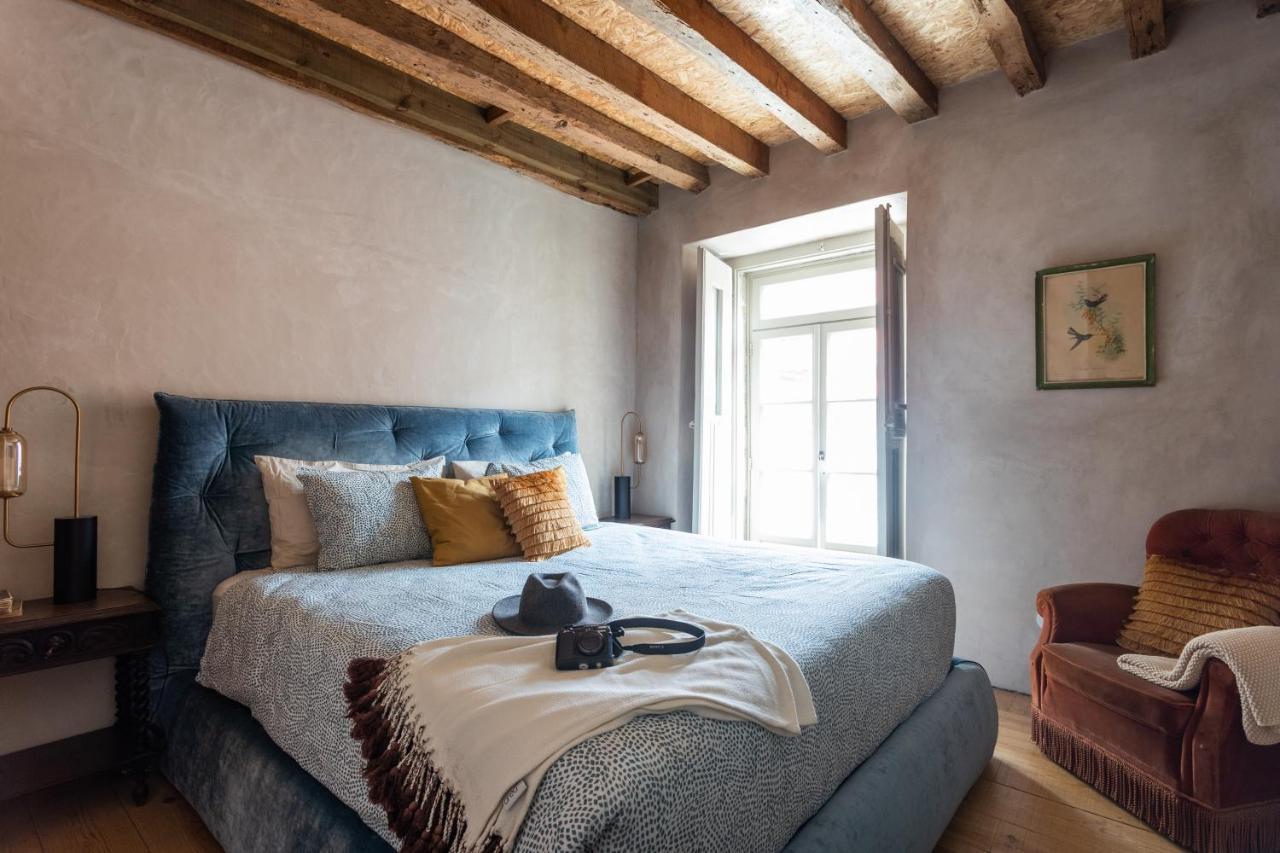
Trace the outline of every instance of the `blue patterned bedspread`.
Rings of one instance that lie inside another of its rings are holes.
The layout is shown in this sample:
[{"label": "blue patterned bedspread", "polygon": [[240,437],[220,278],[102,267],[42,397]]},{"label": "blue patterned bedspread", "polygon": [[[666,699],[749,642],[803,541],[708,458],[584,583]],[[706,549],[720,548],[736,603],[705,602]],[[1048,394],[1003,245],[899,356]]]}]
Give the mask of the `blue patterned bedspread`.
[{"label": "blue patterned bedspread", "polygon": [[812,689],[819,723],[799,737],[783,738],[749,723],[708,719],[685,712],[643,717],[578,745],[555,762],[538,790],[516,845],[518,853],[561,851],[778,851],[839,785],[946,677],[953,649],[955,615],[952,586],[941,574],[917,564],[823,551],[730,543],[664,530],[607,524],[589,534],[595,544],[541,564],[507,561],[438,568],[423,564],[397,564],[326,573],[284,571],[247,578],[228,587],[219,603],[198,681],[247,706],[276,743],[393,844],[385,816],[367,797],[358,745],[350,736],[342,688],[348,661],[356,657],[391,656],[420,641],[449,636],[501,633],[488,613],[496,599],[519,592],[530,571],[574,571],[588,594],[611,601],[616,618],[680,609],[736,624],[788,651],[800,663]]}]

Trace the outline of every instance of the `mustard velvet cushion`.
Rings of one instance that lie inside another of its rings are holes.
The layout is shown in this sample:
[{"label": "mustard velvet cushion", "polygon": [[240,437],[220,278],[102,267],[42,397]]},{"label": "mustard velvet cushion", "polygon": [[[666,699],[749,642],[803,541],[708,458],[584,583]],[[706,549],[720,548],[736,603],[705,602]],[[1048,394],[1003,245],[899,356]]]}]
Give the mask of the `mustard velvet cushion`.
[{"label": "mustard velvet cushion", "polygon": [[1117,638],[1117,645],[1133,653],[1178,657],[1186,643],[1195,637],[1218,630],[1280,624],[1280,585],[1261,577],[1242,575],[1231,575],[1153,554],[1147,560],[1144,576],[1132,613]]},{"label": "mustard velvet cushion", "polygon": [[465,480],[436,478],[411,478],[419,509],[433,545],[433,565],[444,566],[521,556],[521,549],[508,526],[494,489],[497,482],[507,479],[506,474]]},{"label": "mustard velvet cushion", "polygon": [[523,552],[525,558],[532,561],[541,561],[576,548],[590,546],[591,542],[583,533],[576,518],[567,493],[566,477],[562,467],[496,481],[493,486],[504,514]]}]

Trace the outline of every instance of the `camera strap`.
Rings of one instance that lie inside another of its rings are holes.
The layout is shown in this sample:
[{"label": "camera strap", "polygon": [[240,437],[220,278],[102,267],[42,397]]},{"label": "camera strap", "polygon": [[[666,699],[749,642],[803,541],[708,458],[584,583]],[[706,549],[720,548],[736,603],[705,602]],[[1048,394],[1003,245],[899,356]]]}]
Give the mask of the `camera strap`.
[{"label": "camera strap", "polygon": [[[639,617],[612,621],[608,623],[612,633],[615,653],[626,651],[650,655],[665,655],[695,652],[705,645],[705,631],[697,625],[667,619]],[[655,628],[676,631],[693,636],[692,640],[664,643],[645,643],[623,646],[618,639],[625,634],[625,628]]]}]

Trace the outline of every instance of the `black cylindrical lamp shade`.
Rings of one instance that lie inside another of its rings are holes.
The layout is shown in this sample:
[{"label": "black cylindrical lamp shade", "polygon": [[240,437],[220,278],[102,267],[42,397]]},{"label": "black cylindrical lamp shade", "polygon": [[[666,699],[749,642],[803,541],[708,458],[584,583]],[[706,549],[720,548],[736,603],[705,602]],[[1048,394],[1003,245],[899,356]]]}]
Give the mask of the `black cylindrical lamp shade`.
[{"label": "black cylindrical lamp shade", "polygon": [[80,602],[95,599],[97,588],[97,540],[98,516],[59,517],[54,519],[54,602],[59,604]]},{"label": "black cylindrical lamp shade", "polygon": [[631,519],[631,476],[614,476],[614,518],[621,520]]}]

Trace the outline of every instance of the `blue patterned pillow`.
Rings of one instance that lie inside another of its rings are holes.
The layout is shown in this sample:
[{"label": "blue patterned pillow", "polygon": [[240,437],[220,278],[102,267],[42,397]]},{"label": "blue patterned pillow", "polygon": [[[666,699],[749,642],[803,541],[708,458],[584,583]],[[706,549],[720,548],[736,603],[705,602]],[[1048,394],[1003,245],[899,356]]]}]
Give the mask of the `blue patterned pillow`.
[{"label": "blue patterned pillow", "polygon": [[567,494],[579,526],[584,530],[598,528],[600,524],[584,462],[580,454],[569,452],[558,456],[540,459],[525,463],[502,462],[502,472],[512,476],[519,476],[560,467],[564,469]]},{"label": "blue patterned pillow", "polygon": [[366,566],[380,563],[431,559],[431,543],[417,504],[410,477],[440,477],[444,471],[442,462],[429,468],[394,472],[372,471],[328,471],[304,467],[297,471],[316,530],[319,547],[316,568],[323,571]]}]

